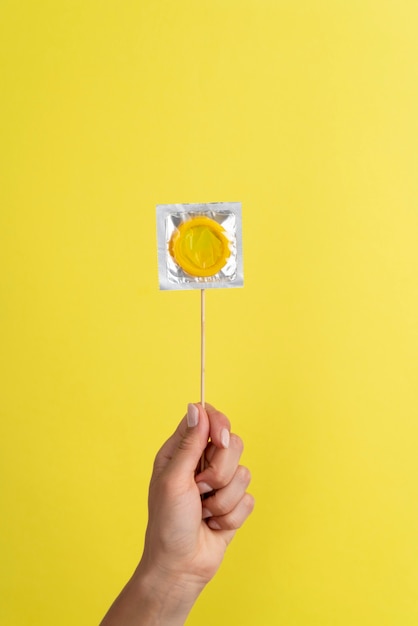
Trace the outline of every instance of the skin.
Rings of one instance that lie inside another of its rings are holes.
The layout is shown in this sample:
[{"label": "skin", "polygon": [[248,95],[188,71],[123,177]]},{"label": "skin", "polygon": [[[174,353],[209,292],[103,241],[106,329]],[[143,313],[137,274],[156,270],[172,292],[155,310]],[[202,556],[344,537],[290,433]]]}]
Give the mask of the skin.
[{"label": "skin", "polygon": [[[188,412],[172,435],[156,455],[149,491],[149,516],[143,555],[135,572],[102,621],[100,626],[179,626],[183,625],[197,597],[219,568],[227,548],[237,530],[246,520],[254,506],[253,497],[246,491],[251,479],[248,469],[239,465],[244,443],[237,435],[231,433],[228,417],[210,405],[203,406],[190,404]],[[205,454],[205,469],[196,475],[203,451]]]}]

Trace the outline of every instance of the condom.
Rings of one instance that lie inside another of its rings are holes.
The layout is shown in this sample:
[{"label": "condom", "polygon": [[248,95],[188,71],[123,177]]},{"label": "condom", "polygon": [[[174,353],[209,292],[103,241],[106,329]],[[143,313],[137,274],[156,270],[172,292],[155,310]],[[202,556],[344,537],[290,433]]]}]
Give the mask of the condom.
[{"label": "condom", "polygon": [[169,253],[176,263],[189,275],[197,277],[210,277],[218,273],[225,265],[231,253],[226,233],[222,226],[212,219],[205,216],[197,216],[182,222],[172,236],[169,243]]},{"label": "condom", "polygon": [[201,289],[221,287],[243,287],[242,236],[241,203],[209,203],[207,204],[187,204],[157,205],[158,260],[160,289]]}]

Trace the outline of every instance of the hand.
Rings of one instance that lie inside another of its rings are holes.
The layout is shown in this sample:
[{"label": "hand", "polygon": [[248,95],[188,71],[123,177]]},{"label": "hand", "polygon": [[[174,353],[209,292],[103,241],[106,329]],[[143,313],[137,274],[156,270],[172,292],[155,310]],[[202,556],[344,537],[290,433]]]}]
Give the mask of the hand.
[{"label": "hand", "polygon": [[[199,593],[216,572],[223,558],[226,549],[236,532],[252,511],[254,504],[253,498],[246,491],[250,481],[249,469],[238,465],[244,445],[238,436],[230,433],[230,424],[225,416],[210,405],[202,406],[192,404],[175,432],[162,447],[156,456],[149,492],[149,517],[143,556],[133,576],[102,622],[102,626],[130,626],[136,624],[143,626],[162,623],[168,626],[178,626],[183,624]],[[196,474],[202,453],[205,453],[205,470]]]},{"label": "hand", "polygon": [[[192,583],[203,586],[212,578],[220,564],[227,546],[253,508],[253,499],[246,491],[250,481],[249,470],[238,465],[243,448],[242,440],[236,435],[229,433],[230,425],[226,417],[208,404],[205,411],[200,405],[189,405],[188,420],[191,425],[197,419],[196,426],[187,426],[187,418],[183,419],[175,433],[163,446],[156,457],[149,495],[149,521],[145,544],[144,559],[160,567],[165,572],[184,576]],[[195,477],[195,471],[204,450],[207,468]],[[213,493],[202,501],[199,494]]]}]

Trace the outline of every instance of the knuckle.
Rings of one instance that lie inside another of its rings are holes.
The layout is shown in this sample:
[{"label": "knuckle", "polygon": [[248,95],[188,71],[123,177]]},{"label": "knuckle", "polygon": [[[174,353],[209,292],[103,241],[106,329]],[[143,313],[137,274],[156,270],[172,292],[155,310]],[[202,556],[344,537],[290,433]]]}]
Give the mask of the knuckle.
[{"label": "knuckle", "polygon": [[236,507],[236,509],[227,515],[229,528],[233,529],[237,529],[241,527],[244,523],[252,511],[255,503],[252,495],[246,493],[241,501],[240,505]]},{"label": "knuckle", "polygon": [[247,486],[250,484],[251,480],[251,473],[249,469],[245,466],[239,466],[237,472],[238,475],[243,484]]},{"label": "knuckle", "polygon": [[247,510],[248,514],[251,513],[254,508],[255,504],[255,500],[253,495],[248,493],[246,493],[243,499],[243,503]]},{"label": "knuckle", "polygon": [[244,448],[244,444],[241,438],[237,435],[233,433],[232,433],[230,437],[230,447],[232,446],[233,447],[241,453],[243,452]]},{"label": "knuckle", "polygon": [[229,419],[224,415],[223,416],[225,424],[225,425],[230,432],[231,427],[231,423]]},{"label": "knuckle", "polygon": [[252,511],[255,503],[254,498],[251,494],[246,493],[243,497],[240,502],[232,511],[225,514],[224,507],[218,507],[215,501],[211,504],[211,511],[213,516],[222,521],[222,528],[229,530],[238,530],[245,522]]},{"label": "knuckle", "polygon": [[229,529],[234,530],[240,528],[243,522],[243,521],[240,515],[235,511],[232,512],[226,516],[227,520],[227,524]]},{"label": "knuckle", "polygon": [[187,435],[183,436],[178,445],[178,449],[186,451],[190,450],[194,446],[194,442],[193,438]]}]

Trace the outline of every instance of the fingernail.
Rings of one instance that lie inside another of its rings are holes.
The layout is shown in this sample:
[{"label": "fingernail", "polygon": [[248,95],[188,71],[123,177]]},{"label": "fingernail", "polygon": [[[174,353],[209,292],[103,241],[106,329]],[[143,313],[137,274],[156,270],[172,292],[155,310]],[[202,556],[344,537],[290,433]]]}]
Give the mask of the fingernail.
[{"label": "fingernail", "polygon": [[216,530],[221,530],[221,527],[217,521],[213,519],[209,519],[207,523],[210,528]]},{"label": "fingernail", "polygon": [[211,517],[211,513],[207,508],[203,508],[202,511],[202,519],[205,519]]},{"label": "fingernail", "polygon": [[190,403],[189,405],[188,403],[187,418],[187,423],[189,427],[194,427],[198,424],[199,418],[199,411],[198,409],[194,404]]},{"label": "fingernail", "polygon": [[222,445],[226,450],[229,446],[230,440],[230,435],[229,431],[225,428],[221,430],[221,441]]},{"label": "fingernail", "polygon": [[204,482],[197,483],[197,484],[199,491],[200,494],[203,494],[208,493],[213,490],[211,486]]}]

